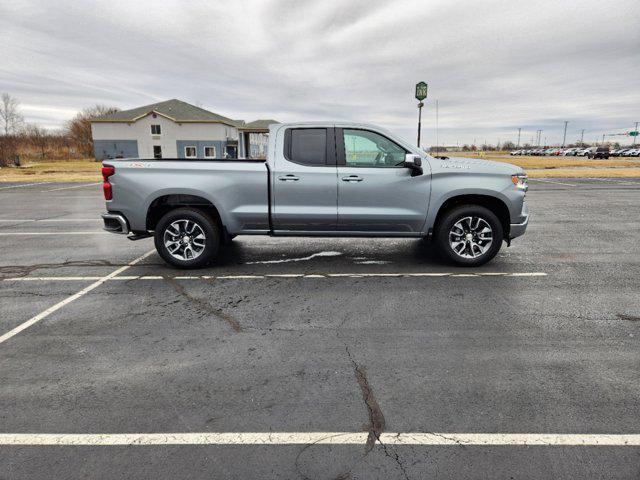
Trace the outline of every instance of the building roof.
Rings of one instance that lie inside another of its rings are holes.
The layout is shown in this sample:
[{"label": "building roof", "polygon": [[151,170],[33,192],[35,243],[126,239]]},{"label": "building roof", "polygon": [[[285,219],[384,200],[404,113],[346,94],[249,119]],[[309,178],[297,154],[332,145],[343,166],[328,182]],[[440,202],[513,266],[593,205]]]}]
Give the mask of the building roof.
[{"label": "building roof", "polygon": [[245,124],[238,127],[242,130],[257,131],[268,131],[269,125],[281,123],[276,120],[272,119],[260,119]]},{"label": "building roof", "polygon": [[136,108],[128,110],[124,110],[94,118],[91,122],[123,122],[130,123],[144,117],[149,114],[154,112],[178,123],[221,123],[236,127],[244,126],[244,122],[228,118],[179,100],[175,99],[169,100]]}]

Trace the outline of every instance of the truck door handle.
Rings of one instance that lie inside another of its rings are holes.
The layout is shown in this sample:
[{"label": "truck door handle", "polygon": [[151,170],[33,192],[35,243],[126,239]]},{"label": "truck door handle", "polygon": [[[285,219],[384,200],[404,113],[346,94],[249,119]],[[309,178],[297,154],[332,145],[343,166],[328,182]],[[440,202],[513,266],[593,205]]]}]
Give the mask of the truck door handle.
[{"label": "truck door handle", "polygon": [[363,178],[356,175],[349,175],[351,176],[342,177],[342,181],[349,182],[359,182],[363,180]]},{"label": "truck door handle", "polygon": [[279,180],[284,181],[298,181],[299,179],[300,178],[292,174],[288,174],[288,175],[278,177]]}]

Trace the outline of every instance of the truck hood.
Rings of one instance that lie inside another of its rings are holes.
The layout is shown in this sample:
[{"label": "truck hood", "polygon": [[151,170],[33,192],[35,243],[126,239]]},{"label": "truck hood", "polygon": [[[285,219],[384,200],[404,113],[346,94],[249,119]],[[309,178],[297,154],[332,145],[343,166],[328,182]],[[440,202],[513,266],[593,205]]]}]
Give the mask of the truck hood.
[{"label": "truck hood", "polygon": [[486,160],[461,157],[450,157],[446,159],[432,158],[430,162],[434,171],[446,172],[475,173],[486,173],[512,175],[525,172],[522,168],[511,164]]}]

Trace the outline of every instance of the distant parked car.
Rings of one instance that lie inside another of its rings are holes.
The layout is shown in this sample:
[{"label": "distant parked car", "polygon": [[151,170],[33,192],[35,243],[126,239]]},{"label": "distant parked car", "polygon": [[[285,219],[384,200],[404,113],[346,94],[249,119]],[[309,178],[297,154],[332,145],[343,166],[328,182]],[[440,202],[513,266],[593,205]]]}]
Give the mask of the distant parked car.
[{"label": "distant parked car", "polygon": [[510,155],[513,156],[521,155],[522,150],[515,150],[510,152]]},{"label": "distant parked car", "polygon": [[624,156],[629,157],[639,157],[640,155],[640,149],[636,148],[637,149],[629,149],[624,152]]},{"label": "distant parked car", "polygon": [[564,156],[576,156],[577,152],[582,149],[580,148],[568,148],[570,149],[566,149],[563,153]]},{"label": "distant parked car", "polygon": [[602,147],[597,147],[594,149],[590,150],[587,156],[591,159],[597,159],[599,158],[604,159],[608,159],[610,155],[610,151],[608,146],[604,146]]},{"label": "distant parked car", "polygon": [[576,151],[575,156],[579,156],[583,157],[588,155],[591,149],[590,148],[587,148],[583,149],[578,149],[580,150]]},{"label": "distant parked car", "polygon": [[639,151],[640,151],[639,149],[629,148],[625,148],[620,150],[617,156],[621,157],[638,156],[633,154]]}]

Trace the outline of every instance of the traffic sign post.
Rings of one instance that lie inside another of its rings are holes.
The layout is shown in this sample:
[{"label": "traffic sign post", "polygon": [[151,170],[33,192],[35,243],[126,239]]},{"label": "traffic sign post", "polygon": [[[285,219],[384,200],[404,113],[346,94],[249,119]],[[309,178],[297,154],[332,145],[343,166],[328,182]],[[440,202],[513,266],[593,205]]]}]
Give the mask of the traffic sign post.
[{"label": "traffic sign post", "polygon": [[419,101],[418,105],[419,113],[418,126],[417,145],[420,149],[421,129],[421,112],[424,105],[423,100],[427,99],[428,85],[426,82],[422,81],[417,83],[415,89],[415,98]]}]

